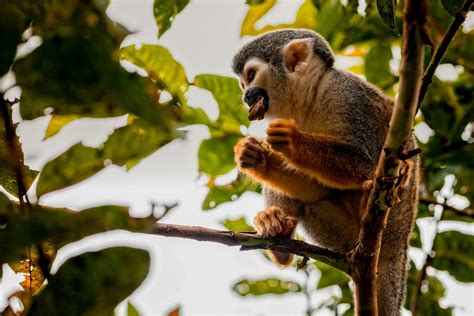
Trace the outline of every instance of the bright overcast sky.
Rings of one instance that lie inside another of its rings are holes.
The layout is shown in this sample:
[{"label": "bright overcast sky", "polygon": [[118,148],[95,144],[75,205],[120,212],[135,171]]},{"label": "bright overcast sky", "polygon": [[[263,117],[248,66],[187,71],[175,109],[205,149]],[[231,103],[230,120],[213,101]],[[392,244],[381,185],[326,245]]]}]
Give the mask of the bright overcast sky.
[{"label": "bright overcast sky", "polygon": [[[184,315],[302,315],[305,308],[304,295],[267,296],[256,298],[241,298],[232,292],[231,287],[237,281],[243,278],[263,278],[275,276],[291,280],[304,281],[304,276],[293,269],[281,270],[270,264],[259,251],[242,252],[222,245],[169,238],[113,232],[68,246],[60,251],[55,267],[68,256],[82,252],[84,248],[99,249],[106,245],[127,243],[150,249],[152,254],[151,271],[147,279],[130,299],[144,315],[161,315],[180,304]],[[210,212],[201,211],[200,206],[207,192],[203,184],[206,179],[198,179],[197,166],[197,151],[200,141],[209,136],[205,127],[192,127],[186,140],[178,140],[168,145],[143,161],[130,172],[116,166],[110,166],[92,178],[65,190],[44,196],[40,202],[47,205],[80,209],[107,203],[131,206],[133,214],[145,215],[150,207],[150,202],[180,202],[178,206],[165,218],[164,222],[187,225],[196,225],[221,229],[220,221],[228,217],[237,217],[245,215],[250,223],[255,214],[263,208],[263,198],[253,193],[248,193],[236,202],[225,204]],[[125,40],[124,45],[143,43],[158,43],[168,48],[174,56],[184,67],[190,81],[198,74],[209,73],[232,76],[230,65],[233,55],[247,39],[239,39],[240,26],[246,11],[243,0],[192,0],[161,39],[157,40],[157,30],[153,17],[152,0],[112,0],[108,12],[109,16],[136,33]],[[83,120],[69,124],[55,137],[43,142],[41,137],[48,120],[40,119],[21,126],[20,131],[28,165],[39,168],[51,157],[51,153],[59,153],[79,141],[90,146],[97,146],[105,140],[114,128],[125,124],[125,118],[111,119],[108,129],[98,120]],[[473,315],[472,299],[474,295],[472,286],[451,284],[444,303],[464,306],[464,310],[458,310],[457,315]],[[270,14],[262,20],[261,24],[291,22],[302,1],[280,1]],[[191,105],[203,107],[212,118],[217,116],[216,104],[208,92],[191,87],[188,96]],[[253,123],[248,133],[260,135],[266,122]],[[313,298],[315,304],[331,293],[330,289]],[[13,279],[10,272],[6,271],[5,278]],[[0,308],[4,302],[0,296]],[[226,178],[233,178],[234,172]],[[8,291],[6,285],[1,291]]]}]

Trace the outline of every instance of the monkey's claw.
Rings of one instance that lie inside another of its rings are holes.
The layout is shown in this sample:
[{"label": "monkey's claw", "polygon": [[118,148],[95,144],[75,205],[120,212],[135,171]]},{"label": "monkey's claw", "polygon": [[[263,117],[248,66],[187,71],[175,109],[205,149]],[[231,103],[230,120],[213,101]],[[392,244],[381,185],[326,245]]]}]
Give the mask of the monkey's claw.
[{"label": "monkey's claw", "polygon": [[281,119],[277,119],[270,124],[266,131],[267,135],[266,141],[271,147],[275,151],[280,152],[289,158],[292,157],[295,146],[295,142],[299,133],[298,129],[294,120]]},{"label": "monkey's claw", "polygon": [[266,154],[265,150],[261,144],[256,138],[252,137],[247,137],[240,140],[239,141],[234,148],[235,161],[240,169],[252,169],[261,173],[265,173],[267,167],[266,158]]},{"label": "monkey's claw", "polygon": [[277,236],[288,238],[290,237],[297,224],[297,218],[287,216],[283,211],[283,210],[277,207],[270,207],[265,210],[258,213],[254,219],[254,223],[256,230],[258,234],[265,237],[272,236],[272,237]]}]

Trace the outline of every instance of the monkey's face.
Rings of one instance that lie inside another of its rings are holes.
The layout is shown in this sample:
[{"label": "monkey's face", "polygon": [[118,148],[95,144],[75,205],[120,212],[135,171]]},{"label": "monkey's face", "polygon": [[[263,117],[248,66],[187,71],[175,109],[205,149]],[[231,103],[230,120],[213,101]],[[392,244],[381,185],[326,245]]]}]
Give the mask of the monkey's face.
[{"label": "monkey's face", "polygon": [[243,96],[243,100],[249,108],[248,120],[262,120],[267,112],[274,113],[277,108],[278,93],[275,93],[280,90],[275,87],[275,81],[271,67],[267,64],[257,59],[251,59],[246,63],[242,74],[240,77],[240,83],[241,87],[244,92]]},{"label": "monkey's face", "polygon": [[316,57],[313,51],[313,47],[314,43],[312,39],[303,38],[291,40],[279,50],[275,51],[269,62],[265,62],[255,57],[247,60],[244,65],[240,77],[240,83],[244,93],[243,101],[249,106],[249,120],[260,120],[265,117],[270,118],[295,118],[295,114],[304,108],[308,93],[314,89],[311,85],[316,77],[322,72],[326,71],[328,68],[327,64],[320,58]]}]

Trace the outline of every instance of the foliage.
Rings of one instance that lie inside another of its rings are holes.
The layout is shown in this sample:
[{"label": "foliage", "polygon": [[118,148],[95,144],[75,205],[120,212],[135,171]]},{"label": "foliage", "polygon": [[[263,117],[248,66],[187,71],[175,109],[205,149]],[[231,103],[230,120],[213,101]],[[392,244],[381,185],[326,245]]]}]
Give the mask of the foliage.
[{"label": "foliage", "polygon": [[[182,134],[176,128],[198,124],[208,127],[209,135],[200,145],[197,157],[200,175],[207,178],[208,193],[202,204],[202,210],[214,210],[224,203],[236,200],[247,191],[259,192],[259,186],[240,174],[223,184],[220,177],[234,173],[233,147],[249,123],[241,99],[241,93],[237,79],[211,74],[201,74],[189,79],[183,66],[162,45],[119,46],[128,31],[109,20],[105,13],[107,0],[17,1],[0,0],[0,78],[12,71],[22,92],[20,100],[5,102],[1,90],[0,149],[0,186],[18,199],[17,203],[0,192],[0,259],[25,275],[24,288],[27,294],[17,294],[32,315],[45,311],[49,314],[111,314],[116,305],[133,292],[148,274],[149,256],[145,251],[129,248],[113,248],[81,255],[68,260],[54,276],[49,273],[57,249],[80,238],[114,229],[141,231],[153,226],[155,218],[136,219],[129,216],[127,208],[105,205],[77,212],[32,204],[25,197],[26,190],[38,197],[76,184],[89,178],[110,164],[130,168]],[[474,34],[472,30],[466,33],[458,32],[442,63],[463,67],[463,71],[455,80],[446,81],[436,78],[423,103],[416,123],[430,128],[432,135],[419,145],[423,150],[419,218],[437,222],[452,221],[472,223],[472,217],[454,215],[446,206],[439,217],[433,210],[452,204],[453,197],[467,199],[471,205],[474,198],[472,179],[474,175],[474,95],[473,76]],[[270,30],[288,27],[313,29],[324,36],[338,55],[357,58],[360,62],[351,69],[390,95],[394,95],[399,75],[391,66],[400,47],[400,4],[393,0],[369,0],[363,12],[357,0],[307,0],[303,2],[292,23],[257,26],[276,4],[277,0],[246,0],[248,10],[241,27],[241,36],[254,36]],[[127,116],[127,124],[117,129],[97,148],[76,144],[50,161],[39,172],[23,164],[23,153],[12,122],[11,106],[18,104],[23,122],[50,115],[45,138],[54,138],[60,129],[75,120],[86,117],[104,118]],[[232,287],[241,296],[273,294],[278,295],[294,294],[309,297],[316,291],[334,287],[338,292],[317,306],[308,301],[308,314],[327,308],[336,314],[353,315],[349,276],[323,264],[313,262],[302,269],[307,283],[273,279],[241,280]],[[432,271],[445,271],[459,282],[474,282],[473,237],[458,231],[444,231],[434,238]],[[428,34],[437,46],[463,1],[429,1]],[[445,292],[442,282],[431,272],[425,280],[426,288],[419,299],[418,314],[451,315],[454,307],[443,308],[439,303]],[[170,28],[175,18],[188,4],[189,0],[154,0],[153,12],[160,37]],[[209,92],[218,104],[219,116],[213,121],[202,109],[191,107],[186,101],[190,86]],[[247,231],[252,229],[243,216],[221,221],[228,230]],[[410,306],[420,272],[411,264],[406,307]],[[16,55],[17,46],[34,39],[41,39],[41,45],[24,55]],[[411,247],[422,248],[423,231],[416,225]],[[127,72],[119,62],[126,61],[146,76]],[[128,315],[139,315],[138,310],[129,303]],[[454,176],[454,184],[449,188],[446,176]],[[309,284],[313,274],[321,275],[316,283]],[[29,189],[37,177],[37,186]],[[169,314],[179,314],[179,308]]]},{"label": "foliage", "polygon": [[[182,124],[180,108],[175,106],[185,103],[184,93],[188,86],[184,72],[164,47],[145,48],[153,53],[151,60],[142,50],[129,47],[119,50],[120,44],[129,31],[109,20],[105,13],[109,1],[28,1],[24,0],[13,2],[0,0],[0,31],[2,46],[0,57],[0,78],[10,71],[15,74],[16,84],[22,91],[20,100],[6,101],[1,90],[0,149],[0,183],[5,190],[19,199],[16,203],[0,191],[0,259],[25,276],[23,287],[28,293],[17,293],[29,314],[111,314],[117,305],[134,291],[146,277],[149,267],[149,256],[146,251],[129,248],[106,249],[94,254],[84,254],[67,261],[54,276],[49,273],[58,248],[87,236],[115,229],[142,231],[154,225],[156,218],[132,218],[125,207],[104,205],[78,212],[65,209],[57,209],[30,203],[25,194],[39,173],[37,184],[28,195],[39,197],[85,180],[112,163],[130,168],[178,136],[175,128]],[[54,137],[59,130],[70,122],[85,117],[107,118],[122,115],[128,115],[127,125],[116,129],[102,145],[96,148],[76,144],[47,163],[40,173],[23,164],[23,153],[12,122],[11,106],[20,104],[20,111],[23,121],[52,114],[45,137]],[[126,56],[132,61],[144,60],[156,68],[149,68],[149,73],[156,71],[155,75],[144,78],[126,71],[120,64],[120,58]],[[25,54],[16,56],[17,46],[34,38],[40,39],[40,45]],[[174,96],[172,102],[160,103],[160,94],[163,90]]]}]

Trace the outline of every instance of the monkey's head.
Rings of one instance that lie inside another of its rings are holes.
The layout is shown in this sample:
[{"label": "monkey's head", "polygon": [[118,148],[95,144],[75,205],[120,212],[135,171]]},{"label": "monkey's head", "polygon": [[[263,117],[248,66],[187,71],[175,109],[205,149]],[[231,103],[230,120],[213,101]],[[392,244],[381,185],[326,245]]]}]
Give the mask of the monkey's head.
[{"label": "monkey's head", "polygon": [[290,108],[295,95],[303,89],[305,83],[311,82],[316,73],[330,69],[334,62],[334,56],[327,42],[320,35],[313,31],[297,29],[286,29],[265,33],[247,44],[234,56],[232,69],[239,76],[241,87],[244,92],[243,100],[249,107],[249,120],[262,120],[266,114],[271,117],[278,117],[291,112]]}]

